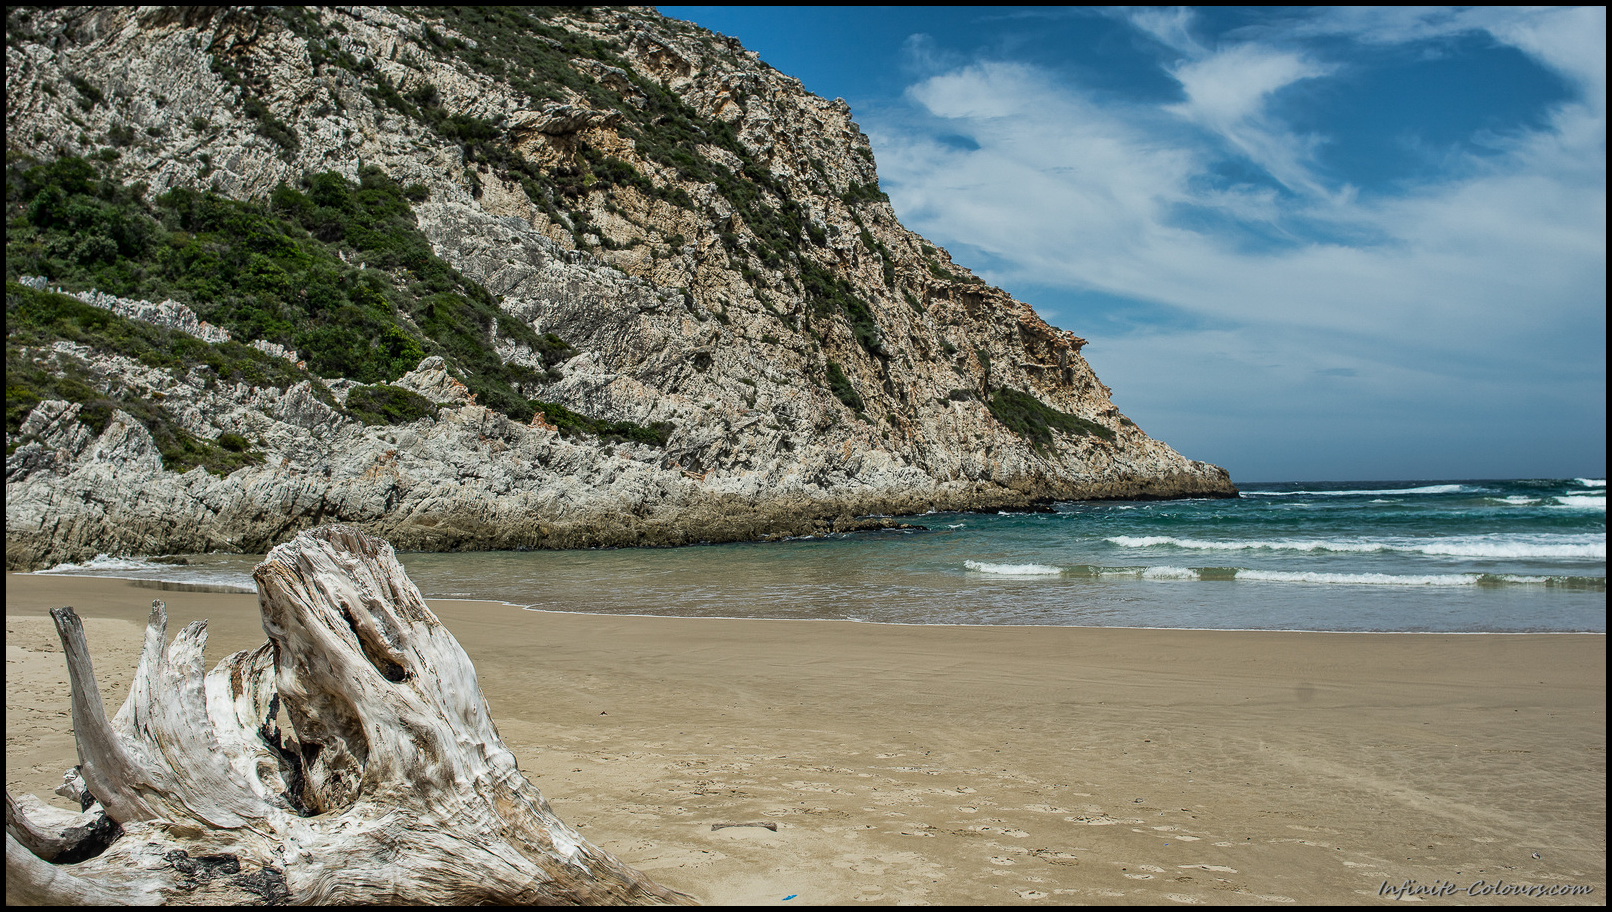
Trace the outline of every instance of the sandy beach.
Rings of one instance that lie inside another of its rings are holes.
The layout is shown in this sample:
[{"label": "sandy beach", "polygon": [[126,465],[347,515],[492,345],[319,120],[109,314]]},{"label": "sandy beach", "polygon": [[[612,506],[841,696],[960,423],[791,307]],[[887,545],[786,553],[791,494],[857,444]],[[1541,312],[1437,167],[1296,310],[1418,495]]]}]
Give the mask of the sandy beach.
[{"label": "sandy beach", "polygon": [[[710,903],[1361,903],[1394,901],[1381,886],[1453,884],[1444,902],[1503,901],[1466,892],[1474,884],[1591,886],[1593,893],[1535,900],[1604,904],[1606,860],[1605,635],[1338,634],[1069,628],[911,627],[820,621],[677,619],[548,613],[483,602],[430,601],[473,660],[503,737],[561,816],[590,839],[665,883]],[[255,595],[155,590],[116,580],[7,574],[6,788],[46,797],[75,760],[65,668],[47,609],[70,604],[83,616],[103,695],[113,711],[125,697],[152,598],[167,601],[171,636],[192,619],[209,619],[208,663],[263,642]]]}]

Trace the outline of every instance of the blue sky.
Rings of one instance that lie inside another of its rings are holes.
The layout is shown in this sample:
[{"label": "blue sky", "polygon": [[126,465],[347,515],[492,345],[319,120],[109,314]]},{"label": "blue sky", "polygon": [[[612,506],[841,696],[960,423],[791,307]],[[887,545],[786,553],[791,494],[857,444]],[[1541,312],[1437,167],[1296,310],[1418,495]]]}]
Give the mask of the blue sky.
[{"label": "blue sky", "polygon": [[663,13],[730,35],[818,95],[845,98],[874,147],[882,183],[903,222],[1061,327],[1090,340],[1084,353],[1127,416],[1186,455],[1226,466],[1236,481],[1604,476],[1606,444],[1605,9],[1129,9],[660,7]]}]

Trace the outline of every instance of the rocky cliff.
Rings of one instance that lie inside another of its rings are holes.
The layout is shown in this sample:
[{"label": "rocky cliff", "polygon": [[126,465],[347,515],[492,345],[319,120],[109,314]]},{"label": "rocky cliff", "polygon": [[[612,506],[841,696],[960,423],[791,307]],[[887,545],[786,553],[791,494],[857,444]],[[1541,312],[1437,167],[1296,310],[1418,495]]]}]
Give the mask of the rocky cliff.
[{"label": "rocky cliff", "polygon": [[[107,553],[261,551],[320,521],[354,522],[408,549],[661,545],[802,534],[856,527],[859,517],[1026,505],[1056,499],[1235,495],[1225,470],[1183,457],[1121,416],[1079,351],[1084,344],[903,227],[879,187],[873,154],[843,101],[818,98],[729,39],[646,10],[251,9],[191,7],[8,11],[7,31],[8,261],[7,565],[16,569]],[[282,227],[271,251],[259,232],[230,246],[199,226],[201,208],[220,203]],[[258,277],[211,291],[195,280],[200,248],[225,250],[219,275]],[[383,229],[329,219],[402,199]],[[331,335],[368,287],[374,312],[345,337]],[[325,275],[346,289],[343,307],[319,310]],[[413,231],[430,245],[406,256],[385,245]],[[39,177],[78,173],[84,174],[64,190]]]}]

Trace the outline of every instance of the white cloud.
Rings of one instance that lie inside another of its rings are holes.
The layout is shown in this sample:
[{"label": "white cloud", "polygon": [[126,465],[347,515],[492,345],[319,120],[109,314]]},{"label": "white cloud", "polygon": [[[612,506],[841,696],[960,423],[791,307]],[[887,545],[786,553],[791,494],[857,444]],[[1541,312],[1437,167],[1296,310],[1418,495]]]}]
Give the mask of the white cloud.
[{"label": "white cloud", "polygon": [[916,33],[909,36],[902,44],[902,66],[905,71],[922,76],[927,76],[960,66],[966,62],[956,53],[939,46],[930,35],[923,33]]},{"label": "white cloud", "polygon": [[[1129,17],[1185,56],[1170,71],[1184,86],[1185,102],[1153,106],[1107,101],[1029,65],[985,62],[956,66],[911,86],[907,97],[922,108],[916,122],[870,122],[885,185],[907,224],[967,259],[967,247],[991,255],[997,283],[1095,291],[1157,305],[1215,329],[1103,338],[1092,314],[1057,314],[1057,321],[1093,340],[1092,359],[1122,398],[1145,388],[1161,414],[1209,377],[1258,403],[1308,389],[1318,407],[1379,409],[1384,424],[1414,428],[1428,413],[1483,415],[1480,395],[1517,404],[1543,397],[1605,398],[1605,14],[1598,10],[1331,13],[1290,30],[1285,43],[1261,38],[1210,51],[1191,38],[1189,14],[1150,12]],[[1422,40],[1481,29],[1568,77],[1581,93],[1551,113],[1548,128],[1509,134],[1486,158],[1460,154],[1444,176],[1391,194],[1327,186],[1312,169],[1316,137],[1298,135],[1267,113],[1269,98],[1300,80],[1325,78],[1336,70],[1294,46],[1305,30],[1378,42]],[[1229,183],[1214,171],[1229,151],[1263,168],[1293,192]],[[1122,387],[1126,367],[1104,368],[1104,347],[1152,362],[1145,382]],[[963,134],[979,146],[965,151],[935,138]]]},{"label": "white cloud", "polygon": [[1325,75],[1333,69],[1293,53],[1251,45],[1241,45],[1185,62],[1171,71],[1186,92],[1187,102],[1166,109],[1215,132],[1290,189],[1325,194],[1319,182],[1309,175],[1309,164],[1319,138],[1294,135],[1265,115],[1266,102],[1275,92],[1302,80]]},{"label": "white cloud", "polygon": [[1202,48],[1189,30],[1196,16],[1190,8],[1182,7],[1167,8],[1145,7],[1122,11],[1123,15],[1137,28],[1151,35],[1162,43],[1180,52],[1195,55],[1202,53]]},{"label": "white cloud", "polygon": [[1366,43],[1399,44],[1439,39],[1472,32],[1487,32],[1497,41],[1517,48],[1580,85],[1589,94],[1591,103],[1604,108],[1606,7],[1510,8],[1506,7],[1440,8],[1331,7],[1313,18],[1291,25],[1290,32],[1295,38],[1317,35],[1344,35]]}]

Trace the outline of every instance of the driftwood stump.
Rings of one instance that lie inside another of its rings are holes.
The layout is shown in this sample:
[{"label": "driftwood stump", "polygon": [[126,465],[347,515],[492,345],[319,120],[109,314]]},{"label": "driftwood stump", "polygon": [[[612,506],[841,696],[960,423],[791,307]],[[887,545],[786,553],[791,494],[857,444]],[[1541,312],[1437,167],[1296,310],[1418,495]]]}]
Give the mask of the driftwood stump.
[{"label": "driftwood stump", "polygon": [[[80,621],[70,607],[52,611],[68,663],[79,764],[57,792],[78,800],[84,812],[76,815],[7,794],[7,902],[12,903],[214,904],[219,903],[404,904],[686,903],[691,897],[655,884],[561,822],[499,737],[469,657],[427,606],[387,543],[345,526],[308,531],[272,551],[254,570],[267,644],[232,655],[204,674],[205,621],[189,625],[168,645],[164,604],[155,601],[131,692],[115,718],[106,719]],[[275,722],[283,710],[289,731]]]}]

